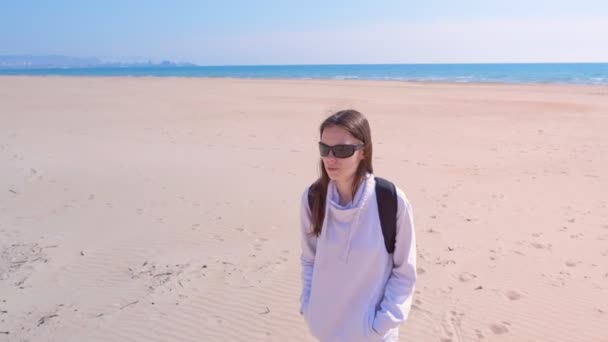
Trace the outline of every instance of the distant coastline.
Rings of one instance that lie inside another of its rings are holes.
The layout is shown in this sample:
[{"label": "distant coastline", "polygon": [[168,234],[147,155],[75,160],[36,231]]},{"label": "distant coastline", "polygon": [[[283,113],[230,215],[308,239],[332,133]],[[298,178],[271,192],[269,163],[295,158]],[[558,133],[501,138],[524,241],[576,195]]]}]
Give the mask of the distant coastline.
[{"label": "distant coastline", "polygon": [[78,57],[59,55],[0,55],[0,70],[20,70],[43,69],[65,69],[108,68],[134,68],[165,67],[191,67],[196,65],[191,63],[177,62],[166,60],[156,63],[151,61],[139,62],[127,62],[105,61],[96,57]]}]

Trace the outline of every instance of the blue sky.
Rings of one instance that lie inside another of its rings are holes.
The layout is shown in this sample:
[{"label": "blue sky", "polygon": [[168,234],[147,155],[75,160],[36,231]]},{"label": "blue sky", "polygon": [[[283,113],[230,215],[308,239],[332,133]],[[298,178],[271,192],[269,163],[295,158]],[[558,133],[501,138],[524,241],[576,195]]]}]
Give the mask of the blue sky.
[{"label": "blue sky", "polygon": [[553,1],[529,0],[493,1],[489,0],[365,1],[316,1],[217,1],[115,1],[81,1],[59,0],[52,1],[4,0],[0,9],[0,55],[17,54],[56,54],[85,57],[100,57],[107,60],[161,60],[186,61],[204,65],[282,64],[419,63],[532,62],[608,62],[608,0]]}]

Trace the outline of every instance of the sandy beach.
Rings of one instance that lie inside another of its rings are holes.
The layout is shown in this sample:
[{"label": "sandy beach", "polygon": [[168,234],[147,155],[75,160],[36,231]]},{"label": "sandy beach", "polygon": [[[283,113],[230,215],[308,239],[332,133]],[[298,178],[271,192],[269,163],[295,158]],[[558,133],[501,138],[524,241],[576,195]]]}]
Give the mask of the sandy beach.
[{"label": "sandy beach", "polygon": [[318,126],[325,117],[338,109],[353,108],[366,114],[372,127],[375,173],[400,185],[413,205],[417,238],[419,275],[411,318],[401,326],[401,341],[574,341],[608,342],[608,86],[461,84],[353,81],[208,79],[184,78],[0,77],[0,341],[313,341],[299,312],[300,278],[299,201],[303,190],[318,176]]}]

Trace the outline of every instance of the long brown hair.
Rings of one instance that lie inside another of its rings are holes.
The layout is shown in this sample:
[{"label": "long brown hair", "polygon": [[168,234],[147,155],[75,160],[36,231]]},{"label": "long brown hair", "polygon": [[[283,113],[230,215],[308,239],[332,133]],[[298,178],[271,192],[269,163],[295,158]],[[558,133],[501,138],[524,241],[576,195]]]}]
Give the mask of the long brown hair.
[{"label": "long brown hair", "polygon": [[[372,158],[372,149],[371,132],[369,124],[366,118],[359,112],[355,110],[350,109],[337,112],[325,119],[320,126],[320,137],[326,128],[336,126],[343,128],[347,131],[354,137],[363,143],[364,159],[360,162],[355,175],[355,179],[352,185],[352,190],[353,198],[359,185],[364,179],[367,173],[373,173]],[[322,159],[320,162],[320,171],[321,175],[311,187],[311,193],[313,198],[311,211],[312,217],[312,234],[316,236],[320,235],[322,228],[325,212],[325,205],[327,194],[327,189],[330,179],[324,167]]]}]

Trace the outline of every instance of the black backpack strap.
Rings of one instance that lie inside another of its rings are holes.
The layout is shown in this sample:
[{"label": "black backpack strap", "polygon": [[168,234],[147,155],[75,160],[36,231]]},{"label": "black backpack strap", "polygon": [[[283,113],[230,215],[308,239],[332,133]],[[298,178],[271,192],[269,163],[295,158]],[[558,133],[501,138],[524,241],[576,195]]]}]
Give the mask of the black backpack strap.
[{"label": "black backpack strap", "polygon": [[384,238],[385,246],[388,253],[391,254],[394,252],[396,239],[397,211],[398,202],[397,199],[396,187],[393,183],[383,178],[375,177],[376,185],[375,189],[380,221]]},{"label": "black backpack strap", "polygon": [[317,192],[322,190],[321,189],[320,186],[319,181],[317,181],[315,182],[309,186],[308,193],[308,201],[309,209],[312,213],[314,198]]}]

